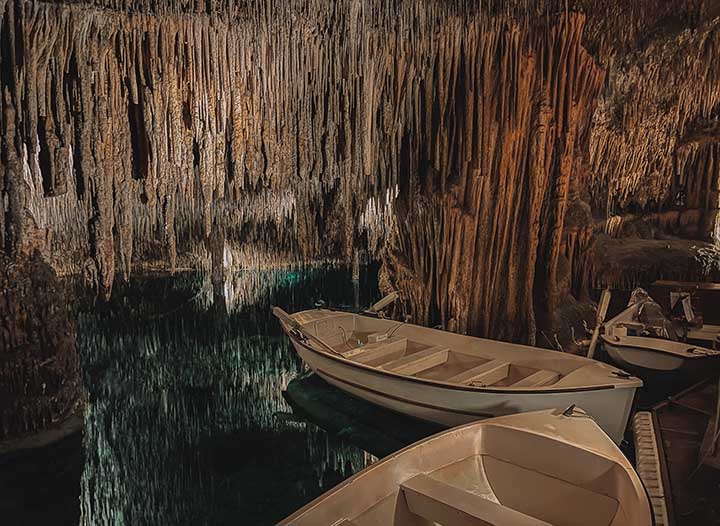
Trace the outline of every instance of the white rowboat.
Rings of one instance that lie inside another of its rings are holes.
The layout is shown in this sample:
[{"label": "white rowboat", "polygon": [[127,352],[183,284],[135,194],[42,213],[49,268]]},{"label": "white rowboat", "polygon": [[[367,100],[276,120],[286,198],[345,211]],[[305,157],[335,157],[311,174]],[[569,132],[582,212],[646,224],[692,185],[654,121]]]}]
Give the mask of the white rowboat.
[{"label": "white rowboat", "polygon": [[605,324],[605,333],[602,337],[603,346],[611,359],[621,367],[642,374],[678,373],[692,377],[709,376],[720,367],[720,351],[688,343],[661,338],[633,335],[646,329],[644,324],[637,321],[639,311],[644,303],[638,302],[630,306]]},{"label": "white rowboat", "polygon": [[417,526],[436,523],[446,526],[490,525],[537,526],[609,526],[649,526],[652,522],[650,505],[642,483],[621,451],[583,411],[570,409],[540,411],[490,419],[449,430],[418,442],[372,465],[318,498],[281,522],[281,526],[368,526],[372,525]]},{"label": "white rowboat", "polygon": [[454,426],[485,418],[577,404],[585,409],[617,444],[622,440],[631,409],[635,392],[642,384],[641,380],[609,365],[582,357],[555,351],[461,335],[400,322],[351,313],[322,309],[308,310],[290,316],[276,306],[273,310],[298,353],[314,372],[331,384],[351,394],[395,411],[447,426]]}]

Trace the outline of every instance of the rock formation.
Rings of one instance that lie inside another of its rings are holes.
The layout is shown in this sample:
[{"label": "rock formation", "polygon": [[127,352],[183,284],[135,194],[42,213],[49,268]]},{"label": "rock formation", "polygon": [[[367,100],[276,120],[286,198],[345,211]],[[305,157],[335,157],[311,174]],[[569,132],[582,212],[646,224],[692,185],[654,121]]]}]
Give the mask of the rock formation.
[{"label": "rock formation", "polygon": [[383,260],[383,284],[401,289],[404,312],[420,323],[441,322],[455,330],[514,340],[534,340],[537,327],[549,327],[564,297],[585,295],[589,284],[628,277],[606,277],[595,258],[614,237],[637,233],[637,221],[661,237],[670,234],[699,240],[712,238],[717,229],[720,150],[720,10],[716,0],[470,1],[305,0],[229,2],[110,0],[51,2],[2,0],[0,35],[2,109],[1,244],[4,253],[16,258],[38,249],[60,273],[82,272],[109,296],[116,275],[127,276],[134,267],[153,260],[173,270],[183,258],[212,252],[212,232],[219,229],[240,262],[292,255],[303,262],[329,256],[349,260],[358,247]]},{"label": "rock formation", "polygon": [[58,281],[53,270],[36,253],[32,258],[12,262],[5,255],[0,255],[0,285],[2,292],[0,296],[0,341],[0,441],[50,426],[69,416],[77,407],[83,396],[78,355],[75,348],[76,326],[64,288]]}]

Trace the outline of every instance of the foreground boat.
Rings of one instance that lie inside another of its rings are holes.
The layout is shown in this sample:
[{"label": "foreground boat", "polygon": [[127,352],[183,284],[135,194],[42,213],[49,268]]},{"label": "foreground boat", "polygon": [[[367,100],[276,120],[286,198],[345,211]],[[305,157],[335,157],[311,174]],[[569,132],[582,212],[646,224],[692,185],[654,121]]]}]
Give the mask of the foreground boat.
[{"label": "foreground boat", "polygon": [[354,526],[383,525],[406,526],[437,523],[446,526],[464,525],[565,526],[582,524],[588,526],[649,526],[652,522],[650,506],[643,486],[627,459],[590,417],[580,409],[549,410],[495,418],[452,429],[418,442],[372,465],[304,507],[280,523],[284,526]]},{"label": "foreground boat", "polygon": [[[673,373],[696,378],[710,375],[720,370],[720,351],[690,343],[661,338],[639,335],[648,332],[649,326],[639,320],[641,311],[646,304],[645,300],[633,304],[605,324],[605,333],[602,337],[603,346],[612,361],[621,367],[641,375]],[[697,331],[687,335],[697,340],[701,335]],[[671,335],[663,333],[667,338]]]},{"label": "foreground boat", "polygon": [[319,308],[290,315],[275,306],[273,310],[302,359],[323,379],[346,392],[401,413],[448,426],[455,426],[484,418],[577,404],[585,408],[612,439],[619,443],[623,437],[636,389],[642,385],[641,380],[609,365],[585,358],[554,351],[466,336],[395,321]]}]

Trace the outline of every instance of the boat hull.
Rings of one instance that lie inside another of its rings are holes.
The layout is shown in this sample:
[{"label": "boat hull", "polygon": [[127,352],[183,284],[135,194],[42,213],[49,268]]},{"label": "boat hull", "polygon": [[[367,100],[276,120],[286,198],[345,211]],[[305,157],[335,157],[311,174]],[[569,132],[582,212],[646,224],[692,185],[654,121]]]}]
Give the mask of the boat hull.
[{"label": "boat hull", "polygon": [[615,345],[605,341],[603,346],[609,357],[616,365],[641,377],[675,375],[696,379],[709,376],[720,369],[720,356],[713,356],[688,358],[653,350],[654,349]]},{"label": "boat hull", "polygon": [[529,390],[501,390],[466,388],[462,386],[444,386],[421,381],[415,378],[390,375],[368,368],[359,367],[316,351],[291,337],[295,349],[306,364],[318,375],[332,385],[355,396],[391,410],[424,420],[451,427],[491,417],[568,406],[575,404],[585,409],[612,440],[619,444],[623,438],[635,395],[636,387],[618,388],[609,387],[571,389],[555,391]]},{"label": "boat hull", "polygon": [[570,411],[559,409],[511,415],[455,427],[414,443],[378,461],[308,504],[279,523],[284,526],[374,525],[416,526],[420,524],[471,525],[513,525],[540,526],[581,524],[589,526],[648,526],[652,524],[651,507],[648,495],[629,461],[581,407]]}]

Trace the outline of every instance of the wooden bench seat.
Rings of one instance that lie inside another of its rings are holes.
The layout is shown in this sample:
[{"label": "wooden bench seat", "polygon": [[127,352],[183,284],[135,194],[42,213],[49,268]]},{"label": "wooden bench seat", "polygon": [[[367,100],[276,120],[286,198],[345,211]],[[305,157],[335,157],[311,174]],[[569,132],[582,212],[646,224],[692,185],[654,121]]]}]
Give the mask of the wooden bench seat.
[{"label": "wooden bench seat", "polygon": [[387,345],[396,345],[400,342],[406,342],[407,338],[398,336],[389,338],[380,342],[366,344],[362,346],[352,348],[350,349],[346,345],[344,349],[340,349],[340,353],[347,358],[351,358],[359,354],[363,354],[382,348]]},{"label": "wooden bench seat", "polygon": [[538,371],[512,384],[512,387],[539,387],[555,383],[560,377],[558,372],[546,370],[538,370]]},{"label": "wooden bench seat", "polygon": [[371,333],[367,335],[367,342],[370,343],[379,343],[383,341],[387,341],[388,337],[388,333],[386,332],[374,332],[376,333]]},{"label": "wooden bench seat", "polygon": [[413,375],[446,362],[448,358],[449,348],[442,346],[435,346],[405,356],[401,358],[391,361],[380,366],[382,369],[395,372],[399,374]]},{"label": "wooden bench seat", "polygon": [[474,382],[482,383],[489,385],[507,377],[509,369],[510,363],[499,359],[495,359],[474,367],[445,380],[450,383],[467,384]]},{"label": "wooden bench seat", "polygon": [[403,337],[388,339],[375,344],[369,344],[363,347],[361,352],[354,353],[350,357],[355,361],[365,364],[372,362],[385,357],[389,359],[399,353],[404,353],[407,347],[407,338]]},{"label": "wooden bench seat", "polygon": [[422,474],[414,477],[401,484],[401,489],[410,512],[429,521],[447,526],[467,526],[471,525],[502,526],[510,525],[517,526],[551,526],[545,522],[462,489]]}]

